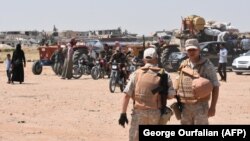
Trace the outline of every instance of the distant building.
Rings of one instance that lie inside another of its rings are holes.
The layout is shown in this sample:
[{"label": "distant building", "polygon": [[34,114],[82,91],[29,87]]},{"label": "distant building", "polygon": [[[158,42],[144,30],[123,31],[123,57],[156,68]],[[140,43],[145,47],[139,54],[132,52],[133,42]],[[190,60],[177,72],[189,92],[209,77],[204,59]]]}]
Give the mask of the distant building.
[{"label": "distant building", "polygon": [[7,44],[11,46],[15,47],[15,45],[19,43],[27,45],[30,45],[31,44],[29,40],[32,39],[33,39],[33,41],[39,37],[40,34],[41,33],[35,30],[33,31],[4,31],[0,32],[0,43],[3,44]]},{"label": "distant building", "polygon": [[74,31],[70,30],[66,30],[66,31],[59,32],[59,37],[65,38],[69,38],[76,37],[77,33]]},{"label": "distant building", "polygon": [[70,38],[74,37],[78,39],[78,40],[93,39],[100,39],[111,38],[115,40],[119,38],[128,38],[126,39],[121,39],[122,41],[129,40],[129,43],[131,40],[135,41],[137,37],[137,34],[133,34],[129,33],[126,29],[123,33],[120,27],[116,29],[93,30],[87,31],[79,31],[67,30],[59,32],[57,28],[54,25],[53,31],[43,31],[39,32],[35,30],[31,31],[4,31],[0,32],[0,43],[9,45],[14,46],[18,43],[30,45],[28,44],[38,44],[42,45],[46,43],[50,43],[67,42]]},{"label": "distant building", "polygon": [[131,36],[136,37],[137,34],[131,34],[127,33],[127,31],[123,33],[121,29],[122,28],[119,28],[115,29],[109,29],[101,30],[79,31],[75,31],[69,30],[63,31],[59,33],[59,37],[66,38],[70,38],[74,37],[79,38],[119,38],[125,36],[129,36],[127,35]]}]

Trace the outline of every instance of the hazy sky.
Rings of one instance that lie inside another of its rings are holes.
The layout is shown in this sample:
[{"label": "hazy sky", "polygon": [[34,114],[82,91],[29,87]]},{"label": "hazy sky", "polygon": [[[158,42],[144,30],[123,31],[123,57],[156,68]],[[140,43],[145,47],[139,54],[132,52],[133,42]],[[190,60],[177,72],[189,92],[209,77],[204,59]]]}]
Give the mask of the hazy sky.
[{"label": "hazy sky", "polygon": [[123,31],[126,29],[131,33],[135,33],[148,35],[153,32],[159,30],[166,30],[179,29],[181,26],[181,17],[184,17],[195,14],[204,17],[206,21],[209,20],[214,20],[222,22],[231,22],[231,25],[237,27],[241,32],[250,31],[250,0],[240,0],[236,1],[220,0],[0,0],[1,4],[0,11],[0,31],[17,30],[39,30],[52,31],[54,24],[60,31],[65,30],[76,30],[83,31],[105,29],[114,29],[121,27]]}]

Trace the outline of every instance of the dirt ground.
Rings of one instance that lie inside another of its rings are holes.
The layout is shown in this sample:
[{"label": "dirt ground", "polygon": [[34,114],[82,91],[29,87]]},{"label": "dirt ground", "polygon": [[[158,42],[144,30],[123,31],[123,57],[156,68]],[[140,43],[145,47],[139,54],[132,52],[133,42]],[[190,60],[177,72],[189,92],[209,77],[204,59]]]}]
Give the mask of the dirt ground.
[{"label": "dirt ground", "polygon": [[[31,69],[33,63],[27,63],[25,70],[25,82],[22,84],[7,84],[6,72],[4,64],[0,64],[0,141],[87,141],[128,141],[128,127],[123,128],[117,124],[121,109],[121,103],[123,95],[117,88],[115,93],[110,93],[108,87],[108,79],[92,80],[90,76],[84,76],[77,80],[61,80],[58,76],[54,75],[50,67],[44,67],[41,75],[33,75]],[[220,92],[217,108],[216,116],[209,119],[211,124],[250,124],[250,74],[238,75],[232,72],[228,72],[228,82],[221,83]],[[169,124],[180,124],[173,115]],[[130,115],[132,106],[131,100],[130,105],[127,112],[129,120],[132,119]],[[177,75],[171,72],[171,77],[173,78]],[[171,104],[174,100],[170,100],[167,104]]]}]

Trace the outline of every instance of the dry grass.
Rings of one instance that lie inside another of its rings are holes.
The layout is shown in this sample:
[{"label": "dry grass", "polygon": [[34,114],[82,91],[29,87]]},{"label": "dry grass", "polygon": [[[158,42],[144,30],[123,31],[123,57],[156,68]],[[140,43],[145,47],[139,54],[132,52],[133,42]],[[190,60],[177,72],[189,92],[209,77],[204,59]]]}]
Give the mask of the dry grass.
[{"label": "dry grass", "polygon": [[[38,60],[39,58],[39,52],[37,48],[38,47],[24,47],[22,48],[25,54],[26,60],[27,61],[31,61]],[[12,49],[1,49],[0,56],[0,62],[2,62],[6,59],[6,55],[8,54],[12,54],[10,55],[12,56],[14,49],[14,48]]]}]

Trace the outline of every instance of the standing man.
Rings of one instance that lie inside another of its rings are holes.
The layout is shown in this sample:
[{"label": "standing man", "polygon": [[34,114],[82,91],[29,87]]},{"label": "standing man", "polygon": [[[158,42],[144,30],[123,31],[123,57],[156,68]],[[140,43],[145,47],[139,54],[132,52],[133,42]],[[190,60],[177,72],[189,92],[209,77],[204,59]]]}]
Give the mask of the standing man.
[{"label": "standing man", "polygon": [[158,56],[158,66],[160,67],[164,67],[161,65],[163,65],[161,61],[161,57],[163,56],[161,56],[163,51],[167,45],[163,38],[159,38],[157,44],[156,42],[155,46]]},{"label": "standing man", "polygon": [[220,47],[219,55],[219,59],[218,72],[221,78],[220,81],[222,81],[226,82],[227,75],[226,74],[227,58],[227,56],[228,52],[224,45],[221,44]]},{"label": "standing man", "polygon": [[73,75],[73,73],[72,75],[73,63],[73,52],[74,52],[73,48],[76,44],[77,43],[75,39],[76,38],[72,38],[70,42],[70,43],[67,44],[67,52],[64,60],[64,64],[63,68],[62,75],[61,79],[66,79],[64,78],[71,79]]},{"label": "standing man", "polygon": [[[132,113],[131,126],[129,132],[129,141],[139,141],[139,125],[150,125],[165,124],[170,118],[173,112],[164,105],[166,111],[162,112],[162,104],[165,100],[166,105],[166,99],[162,100],[163,96],[158,93],[160,92],[154,93],[151,91],[159,87],[161,79],[158,74],[163,70],[157,66],[158,64],[158,56],[154,48],[147,48],[144,52],[144,56],[145,66],[137,70],[130,76],[130,80],[124,90],[125,95],[124,95],[122,107],[122,111],[120,116],[119,123],[121,126],[125,127],[125,123],[129,123],[126,114],[127,108],[130,98],[132,98],[134,102]],[[166,89],[164,92],[165,98],[173,98],[176,94],[171,80],[168,74],[164,70],[163,72],[167,77],[164,82],[167,82],[160,86]],[[165,123],[161,122],[164,117]]]},{"label": "standing man", "polygon": [[246,36],[243,36],[242,40],[240,42],[240,48],[242,49],[242,53],[244,53],[248,51],[249,49],[250,51],[250,39],[246,38]]},{"label": "standing man", "polygon": [[[205,125],[209,124],[208,119],[210,117],[214,116],[216,111],[216,106],[218,98],[219,92],[219,81],[218,81],[216,72],[214,68],[214,65],[207,59],[200,56],[200,51],[199,44],[197,39],[188,39],[185,44],[185,48],[187,52],[187,54],[189,58],[183,61],[179,69],[180,70],[180,74],[176,82],[177,86],[175,87],[177,91],[177,95],[180,97],[180,101],[182,105],[181,118],[181,124],[186,125],[198,125],[205,124]],[[189,76],[191,75],[184,75],[184,69],[190,69],[193,74],[197,73],[201,76],[208,79],[212,84],[213,88],[212,89],[212,94],[207,95],[201,98],[199,98],[195,97],[192,85],[192,77]],[[209,104],[210,96],[212,96],[212,97],[210,105]]]}]

